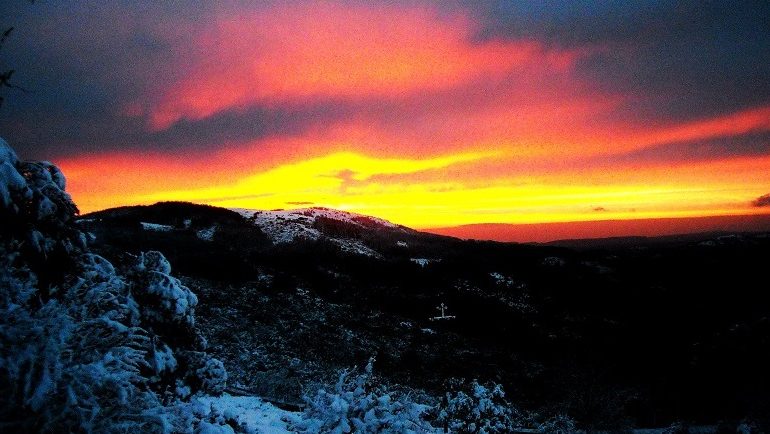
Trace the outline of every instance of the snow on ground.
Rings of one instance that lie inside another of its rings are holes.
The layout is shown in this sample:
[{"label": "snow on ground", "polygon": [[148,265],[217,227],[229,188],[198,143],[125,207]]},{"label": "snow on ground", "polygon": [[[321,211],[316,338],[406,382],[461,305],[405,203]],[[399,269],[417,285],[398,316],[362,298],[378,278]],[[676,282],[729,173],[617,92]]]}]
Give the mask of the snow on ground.
[{"label": "snow on ground", "polygon": [[204,397],[196,399],[191,405],[202,406],[213,415],[221,415],[226,419],[235,420],[248,434],[275,434],[294,433],[289,429],[288,422],[299,418],[300,414],[280,409],[256,397],[246,396],[233,396],[226,394],[220,397]]},{"label": "snow on ground", "polygon": [[254,213],[252,217],[254,224],[260,227],[271,239],[275,244],[288,243],[302,239],[313,240],[318,240],[321,236],[321,232],[312,227],[315,221],[314,219],[308,216],[287,211],[265,211]]},{"label": "snow on ground", "polygon": [[166,232],[171,231],[175,228],[173,226],[153,223],[141,222],[140,223],[141,225],[144,230],[160,232]]},{"label": "snow on ground", "polygon": [[263,222],[270,220],[301,221],[305,221],[314,222],[317,217],[326,218],[352,224],[363,227],[370,227],[374,226],[392,229],[401,229],[402,227],[383,219],[350,212],[318,207],[312,208],[305,208],[286,210],[280,210],[264,211],[235,208],[231,209],[247,218],[255,217],[258,221]]},{"label": "snow on ground", "polygon": [[410,258],[410,261],[422,267],[426,267],[428,265],[433,262],[437,262],[437,260],[436,259],[422,258]]},{"label": "snow on ground", "polygon": [[363,256],[367,256],[377,258],[381,258],[383,257],[380,253],[369,247],[357,240],[349,239],[332,239],[330,240],[340,247],[345,252],[357,254]]},{"label": "snow on ground", "polygon": [[253,221],[275,244],[290,243],[296,240],[317,240],[324,237],[336,244],[344,251],[365,256],[380,257],[381,255],[358,240],[352,238],[334,237],[327,236],[314,227],[317,219],[322,218],[334,220],[364,228],[384,228],[394,230],[405,230],[404,228],[382,219],[348,212],[324,208],[307,208],[288,210],[263,211],[233,208],[232,210]]}]

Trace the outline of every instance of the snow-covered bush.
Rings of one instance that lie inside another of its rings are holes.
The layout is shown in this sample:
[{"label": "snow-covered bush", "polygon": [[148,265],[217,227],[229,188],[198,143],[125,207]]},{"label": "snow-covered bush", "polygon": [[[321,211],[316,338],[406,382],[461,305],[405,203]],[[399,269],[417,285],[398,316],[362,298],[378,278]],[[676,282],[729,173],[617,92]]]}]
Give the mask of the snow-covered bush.
[{"label": "snow-covered bush", "polygon": [[0,420],[21,432],[115,432],[128,425],[147,430],[155,424],[154,418],[142,416],[146,410],[158,405],[155,394],[147,390],[148,380],[142,373],[149,367],[146,358],[149,338],[142,328],[131,325],[133,316],[130,298],[105,285],[90,287],[82,277],[58,299],[53,298],[41,304],[39,298],[28,296],[37,292],[35,277],[17,264],[1,269],[0,340],[3,349],[0,353]]},{"label": "snow-covered bush", "polygon": [[133,271],[134,289],[133,293],[143,301],[143,314],[149,319],[156,322],[169,324],[174,323],[191,327],[194,326],[194,309],[198,302],[197,297],[176,278],[170,275],[171,266],[162,253],[155,251],[140,254]]},{"label": "snow-covered bush", "polygon": [[760,425],[757,421],[751,419],[745,418],[740,423],[737,427],[735,431],[739,434],[750,434],[763,432]]},{"label": "snow-covered bush", "polygon": [[125,270],[88,251],[84,236],[74,223],[77,209],[65,190],[65,178],[56,166],[47,162],[21,162],[7,144],[0,139],[0,306],[0,429],[4,432],[82,432],[86,433],[137,432],[191,432],[208,426],[171,411],[177,398],[190,396],[199,391],[221,393],[227,376],[221,363],[198,350],[198,338],[193,328],[196,296],[170,274],[169,262],[159,252],[147,252]]},{"label": "snow-covered bush", "polygon": [[363,372],[356,374],[352,371],[345,370],[340,373],[337,382],[328,390],[322,388],[313,395],[306,396],[306,408],[301,420],[296,422],[295,427],[300,433],[378,433],[382,432],[401,433],[414,433],[437,432],[424,418],[428,406],[413,402],[408,396],[391,393],[386,387],[377,384],[372,372],[373,359],[370,360]]},{"label": "snow-covered bush", "polygon": [[544,434],[573,434],[578,432],[573,419],[566,415],[560,414],[546,420],[538,426],[538,430]]},{"label": "snow-covered bush", "polygon": [[501,385],[493,383],[481,384],[475,380],[468,384],[461,382],[455,382],[451,385],[454,390],[447,392],[438,409],[437,423],[449,432],[466,433],[507,433],[521,427],[523,423],[523,417],[519,411],[505,400],[505,394]]},{"label": "snow-covered bush", "polygon": [[184,379],[187,386],[192,388],[193,391],[200,391],[209,394],[219,395],[226,389],[227,373],[222,362],[212,357],[208,353],[197,351],[179,351],[178,356],[181,364],[187,368],[180,372]]},{"label": "snow-covered bush", "polygon": [[688,426],[685,422],[681,421],[676,421],[667,427],[663,429],[663,434],[688,434],[689,430]]},{"label": "snow-covered bush", "polygon": [[0,232],[5,240],[19,243],[18,250],[25,255],[29,255],[28,260],[36,267],[33,271],[42,272],[42,263],[52,255],[68,255],[85,246],[85,236],[71,224],[77,212],[77,208],[68,193],[64,191],[66,184],[63,174],[57,167],[49,162],[22,162],[4,140],[0,139],[0,219],[3,223],[0,227]]}]

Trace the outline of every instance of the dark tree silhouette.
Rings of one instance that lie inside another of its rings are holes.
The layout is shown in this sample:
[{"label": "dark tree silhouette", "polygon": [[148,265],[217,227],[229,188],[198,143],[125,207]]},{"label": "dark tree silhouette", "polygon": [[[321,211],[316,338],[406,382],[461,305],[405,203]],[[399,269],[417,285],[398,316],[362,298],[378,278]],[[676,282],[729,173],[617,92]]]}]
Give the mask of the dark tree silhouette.
[{"label": "dark tree silhouette", "polygon": [[[11,69],[0,72],[0,88],[13,87],[10,81],[13,74],[14,70]],[[9,37],[13,30],[13,27],[11,27],[5,30],[0,38],[0,50],[1,50],[7,38]],[[0,94],[0,108],[4,100],[3,96]]]},{"label": "dark tree silhouette", "polygon": [[[6,88],[15,89],[26,92],[24,88],[15,84],[11,81],[15,71],[14,69],[5,69],[0,66],[0,107],[2,107],[4,100],[2,93]],[[6,41],[13,31],[15,27],[9,27],[4,31],[0,37],[0,54],[2,54],[2,49]],[[34,0],[29,0],[29,3],[34,3]],[[0,62],[2,61],[2,57],[0,57]]]}]

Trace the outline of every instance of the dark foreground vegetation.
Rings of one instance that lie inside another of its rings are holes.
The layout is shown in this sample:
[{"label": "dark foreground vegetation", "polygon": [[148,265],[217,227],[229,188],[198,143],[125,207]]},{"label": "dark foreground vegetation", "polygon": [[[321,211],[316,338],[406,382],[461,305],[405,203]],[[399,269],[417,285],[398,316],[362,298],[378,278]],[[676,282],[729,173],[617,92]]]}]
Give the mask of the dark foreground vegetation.
[{"label": "dark foreground vegetation", "polygon": [[[406,230],[316,219],[314,226],[326,236],[276,245],[248,219],[228,210],[181,203],[163,203],[152,206],[115,209],[84,216],[80,226],[92,235],[95,248],[106,257],[120,264],[122,252],[163,251],[182,279],[199,297],[198,322],[210,344],[209,351],[223,360],[235,385],[288,402],[297,401],[309,382],[332,377],[338,368],[365,364],[369,357],[376,356],[375,368],[393,384],[431,394],[445,390],[449,378],[500,382],[513,402],[536,413],[567,414],[588,430],[667,426],[675,422],[732,426],[748,419],[767,428],[770,411],[770,302],[767,271],[770,260],[769,234],[703,234],[695,236],[619,240],[581,244],[528,245],[458,240]],[[339,240],[355,239],[379,253],[371,256],[341,250]],[[430,320],[444,302],[452,319]],[[210,238],[199,234],[216,227]],[[141,223],[165,225],[162,230]]]}]

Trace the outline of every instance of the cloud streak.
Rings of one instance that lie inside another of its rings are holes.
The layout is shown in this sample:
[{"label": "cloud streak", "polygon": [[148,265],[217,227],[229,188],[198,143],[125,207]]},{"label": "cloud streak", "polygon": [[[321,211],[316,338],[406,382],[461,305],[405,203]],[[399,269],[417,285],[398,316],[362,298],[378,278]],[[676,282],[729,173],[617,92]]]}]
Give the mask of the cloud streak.
[{"label": "cloud streak", "polygon": [[764,195],[759,197],[752,202],[753,207],[770,207],[770,194],[766,194]]}]

